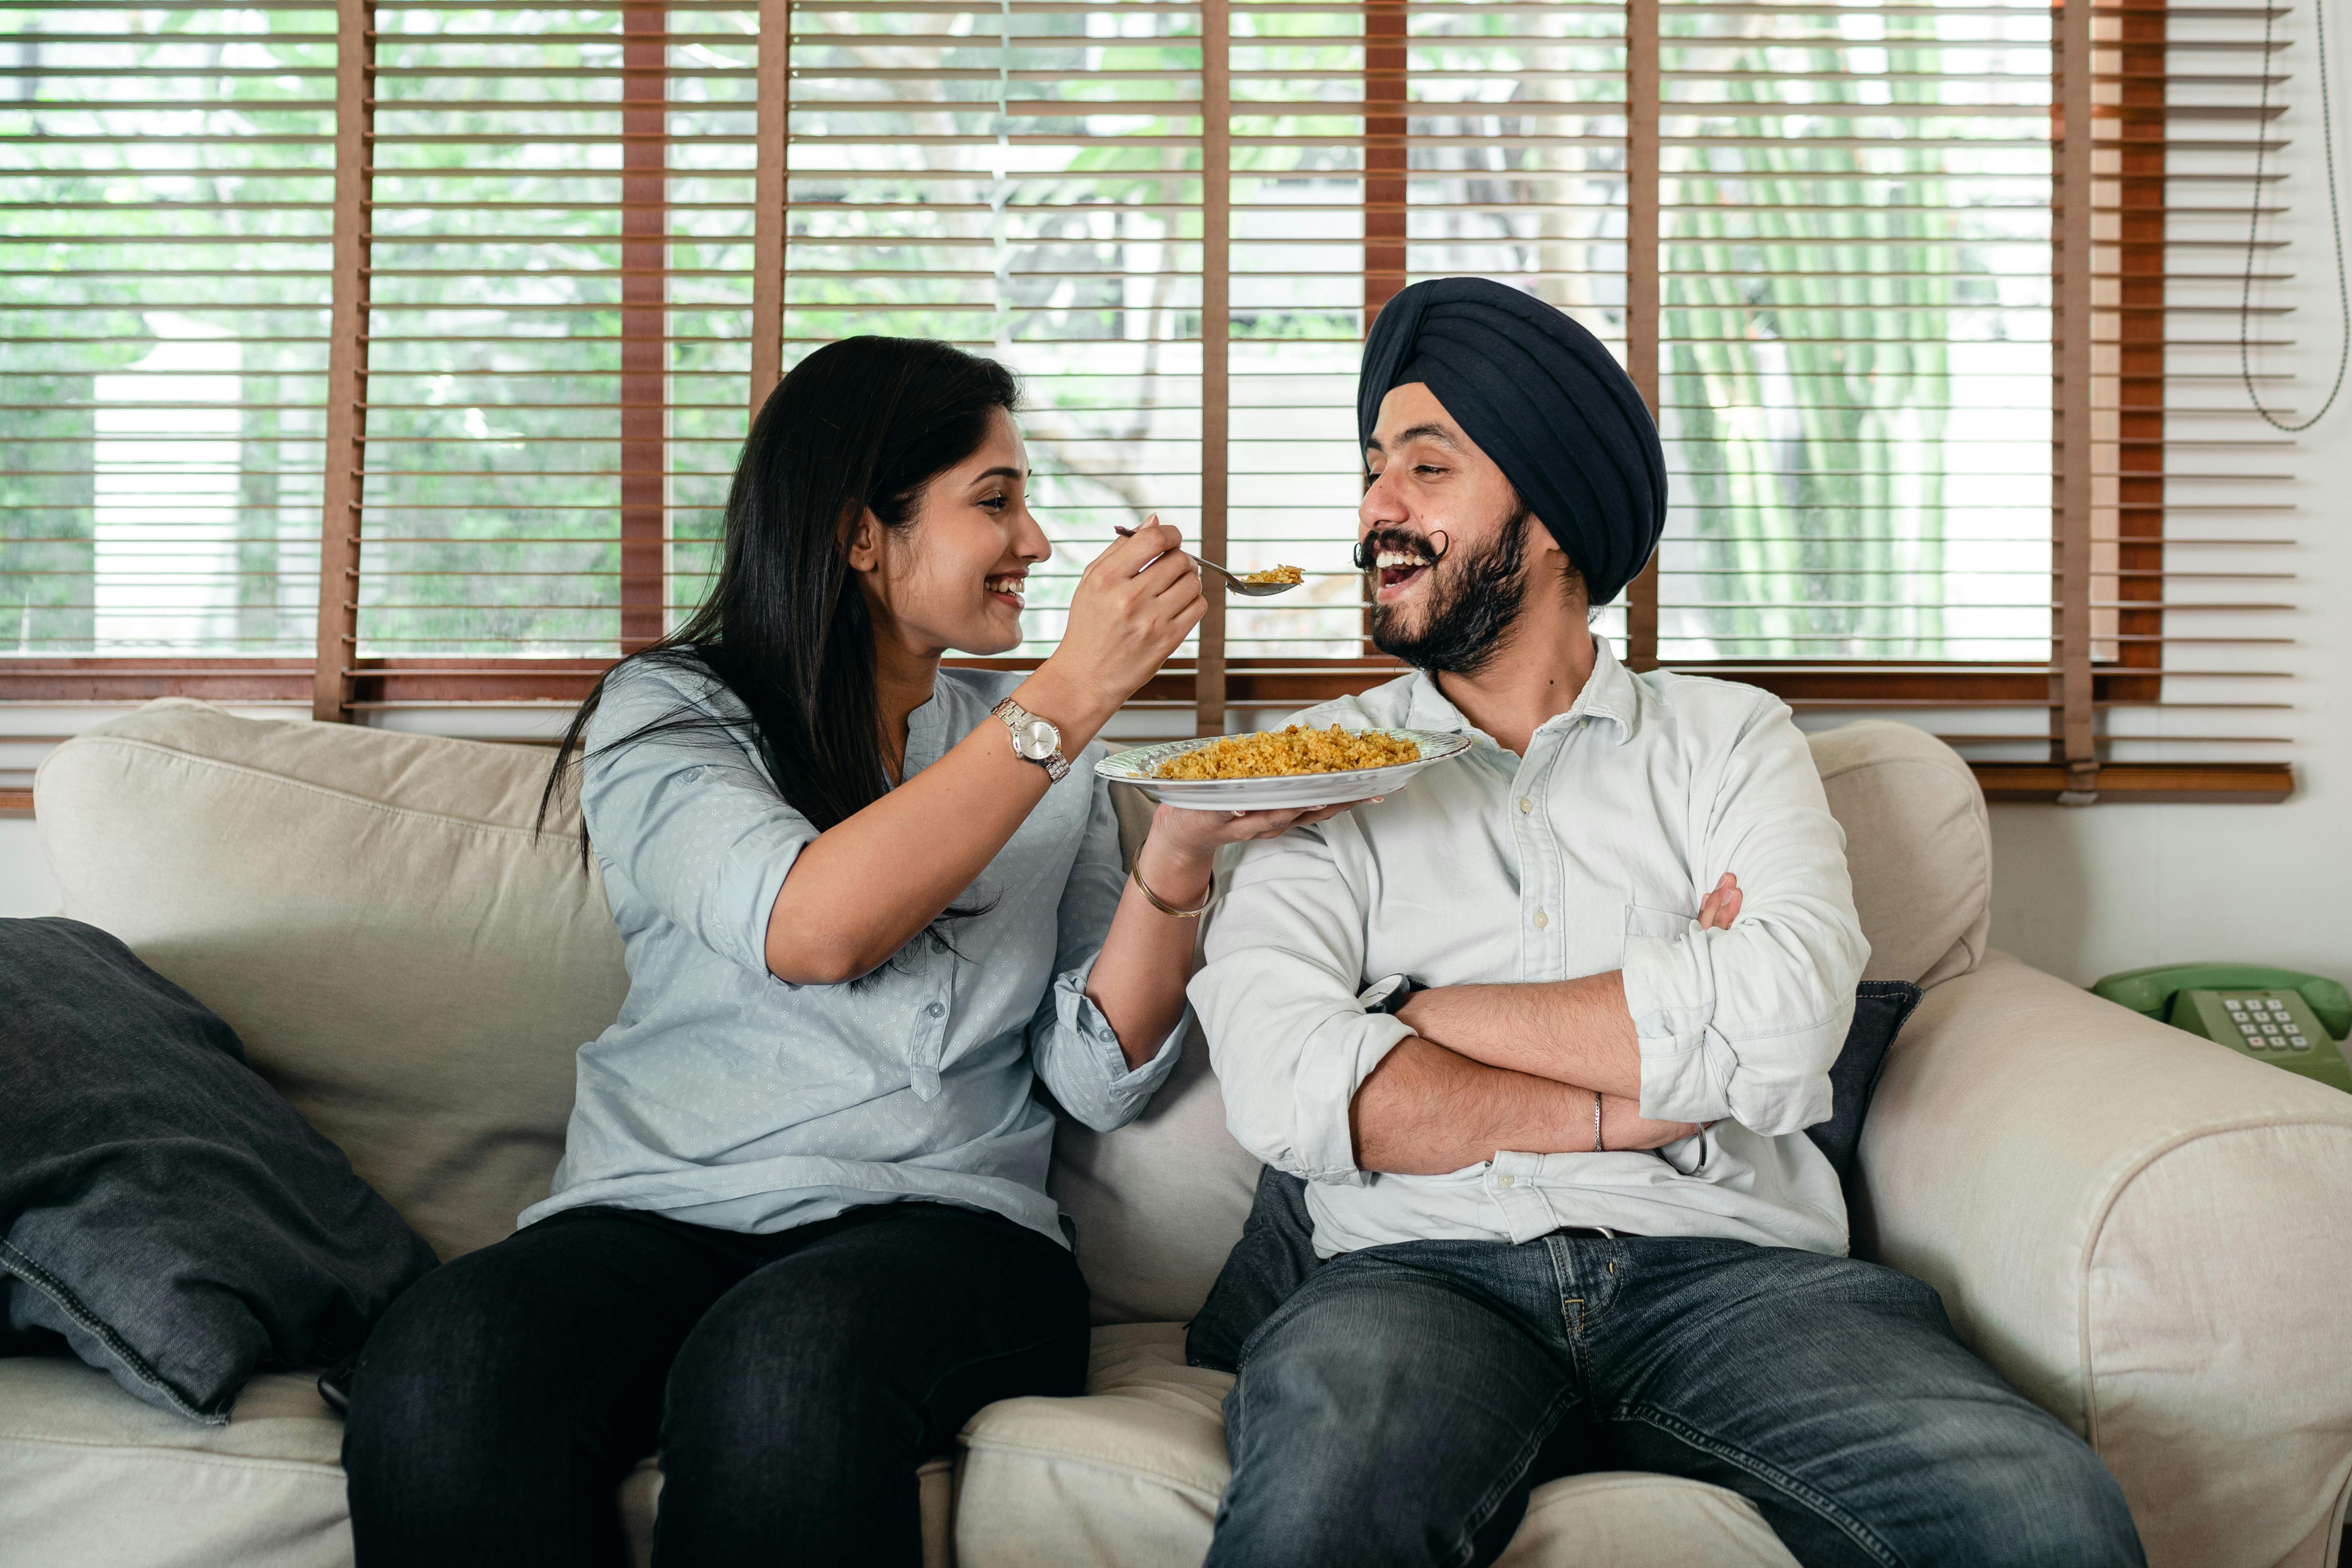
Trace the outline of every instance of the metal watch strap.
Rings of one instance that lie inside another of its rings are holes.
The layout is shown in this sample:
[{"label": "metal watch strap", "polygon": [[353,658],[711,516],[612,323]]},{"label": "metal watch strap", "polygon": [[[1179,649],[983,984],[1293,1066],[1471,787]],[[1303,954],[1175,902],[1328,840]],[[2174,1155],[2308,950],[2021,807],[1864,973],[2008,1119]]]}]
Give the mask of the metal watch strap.
[{"label": "metal watch strap", "polygon": [[1013,742],[1016,757],[1024,762],[1032,762],[1045,769],[1051,782],[1059,783],[1069,773],[1069,763],[1057,743],[1055,751],[1045,758],[1028,758],[1019,749],[1019,725],[1034,716],[1008,696],[992,709],[992,715],[1005,724]]}]

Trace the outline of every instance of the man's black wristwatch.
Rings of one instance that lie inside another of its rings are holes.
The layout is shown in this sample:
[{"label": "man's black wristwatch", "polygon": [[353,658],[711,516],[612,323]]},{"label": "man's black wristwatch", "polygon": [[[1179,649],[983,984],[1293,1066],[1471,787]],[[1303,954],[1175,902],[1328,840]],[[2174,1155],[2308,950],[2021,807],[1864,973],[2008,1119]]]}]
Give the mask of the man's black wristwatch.
[{"label": "man's black wristwatch", "polygon": [[1361,993],[1359,999],[1367,1013],[1397,1015],[1415,993],[1423,988],[1408,975],[1396,974],[1374,983]]}]

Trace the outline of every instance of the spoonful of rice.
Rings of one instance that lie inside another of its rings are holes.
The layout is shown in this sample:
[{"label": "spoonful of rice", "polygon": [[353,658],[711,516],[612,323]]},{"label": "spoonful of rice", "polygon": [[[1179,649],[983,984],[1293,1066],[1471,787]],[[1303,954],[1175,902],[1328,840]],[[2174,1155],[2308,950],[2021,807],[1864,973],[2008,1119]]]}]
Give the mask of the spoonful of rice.
[{"label": "spoonful of rice", "polygon": [[[1300,567],[1282,565],[1245,574],[1235,574],[1224,566],[1196,555],[1192,558],[1201,565],[1224,578],[1229,591],[1245,596],[1263,597],[1282,594],[1302,583],[1304,574]],[[1131,537],[1135,531],[1115,524],[1115,532],[1123,537]]]}]

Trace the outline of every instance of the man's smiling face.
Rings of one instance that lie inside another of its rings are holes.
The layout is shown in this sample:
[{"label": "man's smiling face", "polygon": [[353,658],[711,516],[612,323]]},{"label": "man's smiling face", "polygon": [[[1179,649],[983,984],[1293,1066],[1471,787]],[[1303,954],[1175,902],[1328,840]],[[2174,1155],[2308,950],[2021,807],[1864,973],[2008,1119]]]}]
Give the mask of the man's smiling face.
[{"label": "man's smiling face", "polygon": [[1529,535],[1539,528],[1498,466],[1465,434],[1424,384],[1408,382],[1385,395],[1365,458],[1370,479],[1360,508],[1360,542],[1367,547],[1373,589],[1372,635],[1376,647],[1421,668],[1469,675],[1483,668],[1501,645],[1525,601]]},{"label": "man's smiling face", "polygon": [[1518,498],[1496,464],[1471,440],[1424,384],[1410,383],[1394,387],[1384,397],[1364,457],[1370,479],[1359,509],[1360,537],[1374,546],[1376,604],[1397,606],[1401,629],[1424,622],[1438,556],[1464,547],[1475,553],[1492,549],[1499,531],[1523,514]]}]

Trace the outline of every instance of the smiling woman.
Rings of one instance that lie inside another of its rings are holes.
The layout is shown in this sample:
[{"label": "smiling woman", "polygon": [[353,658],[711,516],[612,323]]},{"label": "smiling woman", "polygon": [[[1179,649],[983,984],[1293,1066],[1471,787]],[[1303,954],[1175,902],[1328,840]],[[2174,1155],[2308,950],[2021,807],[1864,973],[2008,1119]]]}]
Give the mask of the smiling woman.
[{"label": "smiling woman", "polygon": [[[940,773],[918,780],[910,717],[934,705],[941,658],[950,653],[1000,655],[1020,643],[1027,573],[1054,552],[1027,504],[1028,455],[1013,415],[1016,380],[995,362],[923,340],[859,337],[829,345],[788,376],[754,423],[728,502],[719,577],[707,602],[677,630],[609,674],[584,702],[565,738],[548,795],[573,750],[597,753],[688,731],[737,735],[748,728],[734,713],[715,711],[705,689],[714,679],[748,722],[749,746],[782,796],[822,836],[800,858],[768,910],[769,966],[780,978],[828,984],[869,973],[935,921],[1005,843],[1051,781],[1198,621],[1203,610],[1198,580],[1173,529],[1150,528],[1119,542],[1084,576],[1060,652],[1023,682],[1016,677],[953,671],[945,679],[1060,726],[1044,754],[1026,760],[979,733],[945,759]],[[635,666],[687,676],[686,694],[609,738],[590,745],[607,693]],[[927,824],[919,870],[896,879],[874,876],[870,855],[898,856],[906,826],[942,809],[980,827],[970,844],[942,845]],[[1205,866],[1166,866],[1162,875],[1173,889],[1206,882]],[[1174,999],[1145,1010],[1173,1018]]]},{"label": "smiling woman", "polygon": [[[616,664],[574,718],[547,786],[551,798],[576,750],[586,832],[625,952],[631,989],[614,1024],[581,1049],[577,1096],[552,1189],[510,1239],[458,1259],[402,1299],[352,1373],[348,1466],[354,1538],[369,1562],[522,1561],[565,1539],[599,1561],[622,1555],[609,1489],[659,1437],[664,1551],[685,1560],[919,1561],[915,1492],[894,1485],[982,1405],[1012,1395],[1076,1394],[1087,1364],[1087,1297],[1045,1180],[1055,1120],[1033,1093],[1041,1081],[1066,1113],[1104,1131],[1134,1118],[1173,1067],[1186,1021],[1184,994],[1215,849],[1341,808],[1161,813],[1127,875],[1094,735],[1202,618],[1202,588],[1176,530],[1154,524],[1111,543],[1079,574],[1058,650],[1032,673],[940,668],[946,653],[998,654],[1019,645],[1027,573],[1053,552],[1030,509],[1016,380],[1000,364],[933,342],[860,335],[814,352],[786,376],[755,418],[728,498],[720,568],[709,598],[678,629]],[[583,1395],[578,1366],[608,1368]]]}]

